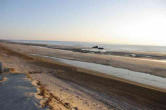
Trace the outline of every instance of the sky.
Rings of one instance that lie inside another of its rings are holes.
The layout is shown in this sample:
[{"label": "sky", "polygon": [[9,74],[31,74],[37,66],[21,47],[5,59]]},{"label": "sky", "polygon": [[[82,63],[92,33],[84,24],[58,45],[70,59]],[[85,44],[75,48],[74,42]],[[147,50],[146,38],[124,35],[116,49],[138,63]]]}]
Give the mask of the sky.
[{"label": "sky", "polygon": [[45,40],[68,41],[97,42],[115,44],[125,44],[148,45],[166,45],[166,0],[0,0],[0,39],[31,40]]}]

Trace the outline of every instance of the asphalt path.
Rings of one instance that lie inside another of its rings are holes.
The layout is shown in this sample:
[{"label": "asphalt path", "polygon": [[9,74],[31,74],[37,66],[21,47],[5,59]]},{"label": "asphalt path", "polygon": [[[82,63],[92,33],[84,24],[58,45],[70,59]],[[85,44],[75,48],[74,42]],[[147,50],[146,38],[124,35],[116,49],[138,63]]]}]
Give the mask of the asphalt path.
[{"label": "asphalt path", "polygon": [[[33,94],[37,92],[36,88],[34,87],[28,79],[26,79],[26,75],[24,74],[6,74],[4,75],[3,76],[8,80],[4,81],[1,81],[0,84],[0,110],[45,110],[48,108],[41,108],[39,102],[39,100],[35,98]],[[0,80],[2,79],[2,74],[1,76],[0,74]]]}]

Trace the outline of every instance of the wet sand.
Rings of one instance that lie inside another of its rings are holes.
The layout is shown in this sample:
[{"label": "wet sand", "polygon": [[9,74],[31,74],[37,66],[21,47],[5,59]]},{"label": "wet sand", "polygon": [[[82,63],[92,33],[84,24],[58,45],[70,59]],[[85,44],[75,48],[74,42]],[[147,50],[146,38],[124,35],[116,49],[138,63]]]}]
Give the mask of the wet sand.
[{"label": "wet sand", "polygon": [[[1,49],[1,55],[0,60],[4,62],[7,66],[14,66],[19,71],[25,71],[32,74],[31,75],[35,78],[40,80],[48,87],[57,95],[63,97],[71,96],[75,96],[75,98],[68,99],[69,103],[76,106],[80,109],[87,110],[105,110],[109,109],[134,110],[140,109],[155,110],[166,110],[166,101],[165,103],[166,96],[166,92],[158,90],[150,89],[134,84],[122,81],[122,80],[96,74],[91,71],[85,70],[70,66],[62,64],[46,59],[36,58],[28,56],[29,54],[38,53],[48,55],[52,52],[54,56],[55,55],[72,59],[76,59],[80,57],[85,60],[87,58],[92,59],[90,60],[95,61],[94,54],[84,54],[76,53],[74,54],[68,51],[42,48],[31,46],[27,46],[12,44],[0,44]],[[104,58],[106,59],[111,59],[115,64],[119,64],[118,67],[124,60],[126,64],[130,67],[131,63],[136,63],[137,67],[134,68],[139,68],[140,63],[146,63],[142,67],[146,65],[151,67],[155,66],[150,64],[153,62],[140,62],[136,59],[131,59],[131,61],[125,58],[121,57],[116,58],[115,56],[106,56],[102,55],[100,56],[95,56],[102,62]],[[159,63],[158,68],[163,68],[165,64],[163,63]],[[51,84],[53,84],[54,79],[58,80],[53,87]],[[63,90],[61,86],[64,86]],[[77,95],[73,94],[77,92]],[[87,109],[82,109],[85,107]],[[62,93],[67,95],[60,94]],[[80,54],[81,56],[77,56]],[[78,99],[82,99],[78,101]],[[92,104],[95,103],[95,105]]]}]

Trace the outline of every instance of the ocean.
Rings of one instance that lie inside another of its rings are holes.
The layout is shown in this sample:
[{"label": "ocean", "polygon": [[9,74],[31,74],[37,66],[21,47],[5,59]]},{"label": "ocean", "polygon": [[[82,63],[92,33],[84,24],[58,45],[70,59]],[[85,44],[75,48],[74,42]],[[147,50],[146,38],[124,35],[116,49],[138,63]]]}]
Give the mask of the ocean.
[{"label": "ocean", "polygon": [[153,52],[166,53],[166,46],[153,46],[137,45],[125,45],[109,44],[89,42],[80,42],[64,41],[47,41],[41,40],[43,41],[39,40],[12,40],[12,42],[30,43],[41,44],[54,45],[58,45],[73,46],[89,47],[97,46],[95,45],[97,45],[104,48],[107,51],[132,51],[147,52]]}]

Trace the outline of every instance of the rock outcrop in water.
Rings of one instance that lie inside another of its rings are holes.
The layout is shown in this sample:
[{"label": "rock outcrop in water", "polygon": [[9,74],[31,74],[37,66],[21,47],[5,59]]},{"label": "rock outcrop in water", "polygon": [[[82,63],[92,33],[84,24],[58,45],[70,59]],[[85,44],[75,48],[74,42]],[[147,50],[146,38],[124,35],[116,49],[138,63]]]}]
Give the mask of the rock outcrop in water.
[{"label": "rock outcrop in water", "polygon": [[91,47],[94,48],[102,50],[105,49],[103,47],[95,46]]},{"label": "rock outcrop in water", "polygon": [[94,46],[91,48],[97,48],[98,50],[98,46]]}]

